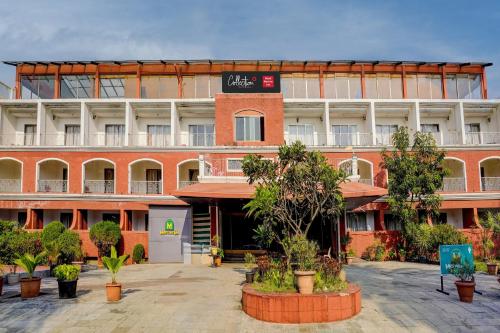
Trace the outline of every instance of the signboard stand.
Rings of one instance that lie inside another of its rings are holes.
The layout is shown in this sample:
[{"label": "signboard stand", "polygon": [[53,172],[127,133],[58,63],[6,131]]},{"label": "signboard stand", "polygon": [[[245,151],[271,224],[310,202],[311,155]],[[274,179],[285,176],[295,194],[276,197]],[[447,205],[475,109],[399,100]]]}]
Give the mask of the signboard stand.
[{"label": "signboard stand", "polygon": [[446,295],[449,295],[449,293],[445,291],[444,292],[443,276],[442,274],[440,277],[440,284],[441,288],[439,289],[437,289],[435,290]]}]

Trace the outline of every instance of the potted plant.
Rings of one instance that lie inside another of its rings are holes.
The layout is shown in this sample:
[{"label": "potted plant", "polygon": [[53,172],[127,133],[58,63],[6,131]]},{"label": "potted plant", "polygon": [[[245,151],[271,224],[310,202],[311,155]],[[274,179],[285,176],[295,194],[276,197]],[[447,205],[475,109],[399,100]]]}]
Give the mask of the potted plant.
[{"label": "potted plant", "polygon": [[214,260],[214,263],[215,267],[220,267],[222,264],[222,260],[224,257],[224,253],[223,249],[219,248],[217,248],[217,250],[216,255],[213,256]]},{"label": "potted plant", "polygon": [[346,264],[348,265],[352,264],[353,259],[355,258],[356,254],[354,250],[354,249],[350,248],[346,255]]},{"label": "potted plant", "polygon": [[459,296],[460,301],[463,302],[472,303],[475,288],[474,273],[474,265],[468,261],[464,261],[463,263],[458,262],[454,262],[452,258],[452,262],[449,269],[449,272],[459,279],[455,283]]},{"label": "potted plant", "polygon": [[400,248],[398,251],[399,259],[400,262],[404,262],[406,259],[406,250],[404,248]]},{"label": "potted plant", "polygon": [[246,277],[246,283],[253,283],[255,274],[255,268],[256,260],[255,256],[251,253],[250,252],[246,252],[244,257],[245,267],[249,270],[245,273]]},{"label": "potted plant", "polygon": [[116,282],[116,275],[127,259],[129,255],[123,255],[118,258],[116,249],[113,245],[111,248],[111,257],[103,256],[102,260],[104,267],[110,271],[112,280],[111,283],[106,283],[106,288],[107,300],[111,302],[118,301],[121,299],[121,284]]},{"label": "potted plant", "polygon": [[316,271],[314,270],[315,266],[315,261],[317,253],[318,247],[316,243],[312,241],[308,241],[306,237],[302,235],[297,235],[292,237],[291,252],[296,264],[296,269],[294,272],[300,294],[312,294],[314,287],[314,282]]},{"label": "potted plant", "polygon": [[498,275],[498,264],[495,260],[495,248],[494,237],[500,234],[500,213],[495,214],[488,212],[485,218],[480,220],[480,223],[482,227],[480,235],[483,253],[483,258],[486,262],[489,275]]},{"label": "potted plant", "polygon": [[63,299],[76,298],[76,293],[78,277],[79,277],[80,269],[78,266],[74,265],[63,264],[56,267],[53,271],[58,283],[59,298]]},{"label": "potted plant", "polygon": [[212,238],[211,243],[212,244],[211,249],[211,254],[212,256],[216,256],[218,252],[220,239],[218,235],[214,235]]},{"label": "potted plant", "polygon": [[15,260],[16,264],[25,270],[28,275],[28,278],[21,278],[20,282],[21,286],[21,298],[30,298],[37,297],[40,291],[41,279],[40,277],[33,277],[36,267],[42,263],[45,255],[45,253],[41,253],[34,257],[33,255],[27,253]]},{"label": "potted plant", "polygon": [[45,250],[47,254],[47,258],[50,272],[50,276],[54,276],[54,272],[53,271],[56,266],[57,266],[61,253],[59,243],[56,241],[51,241],[51,242],[45,245]]}]

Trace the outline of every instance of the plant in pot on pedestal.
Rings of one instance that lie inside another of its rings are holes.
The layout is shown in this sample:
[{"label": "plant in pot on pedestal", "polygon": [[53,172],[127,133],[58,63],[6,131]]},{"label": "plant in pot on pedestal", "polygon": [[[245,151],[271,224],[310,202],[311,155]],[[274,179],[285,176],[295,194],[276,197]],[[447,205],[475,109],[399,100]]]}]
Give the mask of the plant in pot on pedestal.
[{"label": "plant in pot on pedestal", "polygon": [[312,294],[314,289],[314,281],[316,272],[315,269],[316,258],[318,250],[318,245],[313,241],[309,241],[304,235],[297,235],[292,238],[291,246],[292,258],[296,267],[294,274],[296,278],[298,289],[300,294]]},{"label": "plant in pot on pedestal", "polygon": [[246,278],[246,283],[252,283],[254,280],[254,278],[256,270],[256,260],[255,256],[251,253],[250,252],[246,252],[244,257],[245,267],[247,270],[246,274],[245,272]]},{"label": "plant in pot on pedestal", "polygon": [[102,260],[104,267],[110,271],[112,280],[111,283],[106,283],[106,288],[107,300],[112,302],[115,301],[119,301],[121,298],[121,284],[116,282],[116,276],[118,272],[128,258],[128,255],[123,255],[118,258],[116,249],[113,245],[111,248],[111,257],[102,256]]},{"label": "plant in pot on pedestal", "polygon": [[456,260],[456,262],[453,258],[449,270],[449,272],[459,279],[455,283],[459,296],[460,301],[463,302],[472,303],[475,287],[474,274],[475,270],[474,268],[474,264],[468,261],[460,262],[460,259]]},{"label": "plant in pot on pedestal", "polygon": [[76,293],[78,277],[79,277],[80,269],[78,266],[74,265],[63,264],[56,267],[53,272],[58,282],[59,298],[64,299],[72,298],[76,298]]},{"label": "plant in pot on pedestal", "polygon": [[41,253],[36,256],[26,253],[14,261],[19,266],[24,269],[28,276],[27,278],[21,278],[20,282],[21,286],[21,298],[30,298],[37,297],[40,291],[41,279],[40,277],[33,277],[36,267],[42,263],[45,257],[46,253]]},{"label": "plant in pot on pedestal", "polygon": [[482,227],[481,232],[481,242],[483,253],[483,258],[487,264],[488,274],[493,275],[498,275],[498,264],[496,261],[495,245],[494,240],[500,233],[500,213],[495,214],[488,212],[485,218],[480,220],[480,223]]},{"label": "plant in pot on pedestal", "polygon": [[89,235],[91,240],[96,246],[98,250],[98,266],[102,268],[102,264],[101,257],[109,255],[111,248],[117,244],[121,237],[121,233],[119,225],[117,223],[110,221],[101,221],[91,226]]},{"label": "plant in pot on pedestal", "polygon": [[354,250],[354,249],[350,248],[346,255],[346,264],[348,265],[352,264],[353,259],[355,258],[356,254]]}]

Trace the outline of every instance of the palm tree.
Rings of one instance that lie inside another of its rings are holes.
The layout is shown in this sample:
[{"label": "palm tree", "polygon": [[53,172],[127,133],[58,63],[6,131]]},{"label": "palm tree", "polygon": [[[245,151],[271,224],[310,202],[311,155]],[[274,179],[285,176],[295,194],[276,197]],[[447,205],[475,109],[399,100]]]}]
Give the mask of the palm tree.
[{"label": "palm tree", "polygon": [[112,278],[112,284],[117,284],[116,279],[116,275],[125,262],[129,256],[130,255],[123,255],[119,257],[117,256],[117,252],[115,247],[113,245],[111,248],[111,254],[110,258],[105,256],[101,258],[106,269],[107,269],[111,272]]},{"label": "palm tree", "polygon": [[35,268],[43,262],[45,256],[45,252],[42,252],[35,257],[31,254],[27,253],[22,256],[18,255],[18,259],[15,260],[15,264],[19,266],[25,270],[28,275],[28,279],[32,279]]}]

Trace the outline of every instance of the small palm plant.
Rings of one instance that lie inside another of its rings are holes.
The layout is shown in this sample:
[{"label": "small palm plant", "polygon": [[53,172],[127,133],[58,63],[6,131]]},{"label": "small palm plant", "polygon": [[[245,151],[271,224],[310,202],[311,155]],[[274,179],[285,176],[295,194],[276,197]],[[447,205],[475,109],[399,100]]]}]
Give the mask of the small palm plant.
[{"label": "small palm plant", "polygon": [[116,275],[125,262],[129,256],[130,255],[123,255],[119,257],[117,256],[117,252],[115,247],[113,245],[111,248],[111,254],[110,258],[105,256],[101,258],[106,269],[107,269],[111,272],[112,280],[112,284],[117,284],[116,279]]},{"label": "small palm plant", "polygon": [[45,257],[45,252],[43,252],[34,257],[32,254],[27,253],[23,255],[22,256],[18,255],[18,259],[15,260],[15,264],[19,266],[25,270],[28,275],[28,279],[32,279],[34,271],[35,271],[36,267],[42,263]]}]

